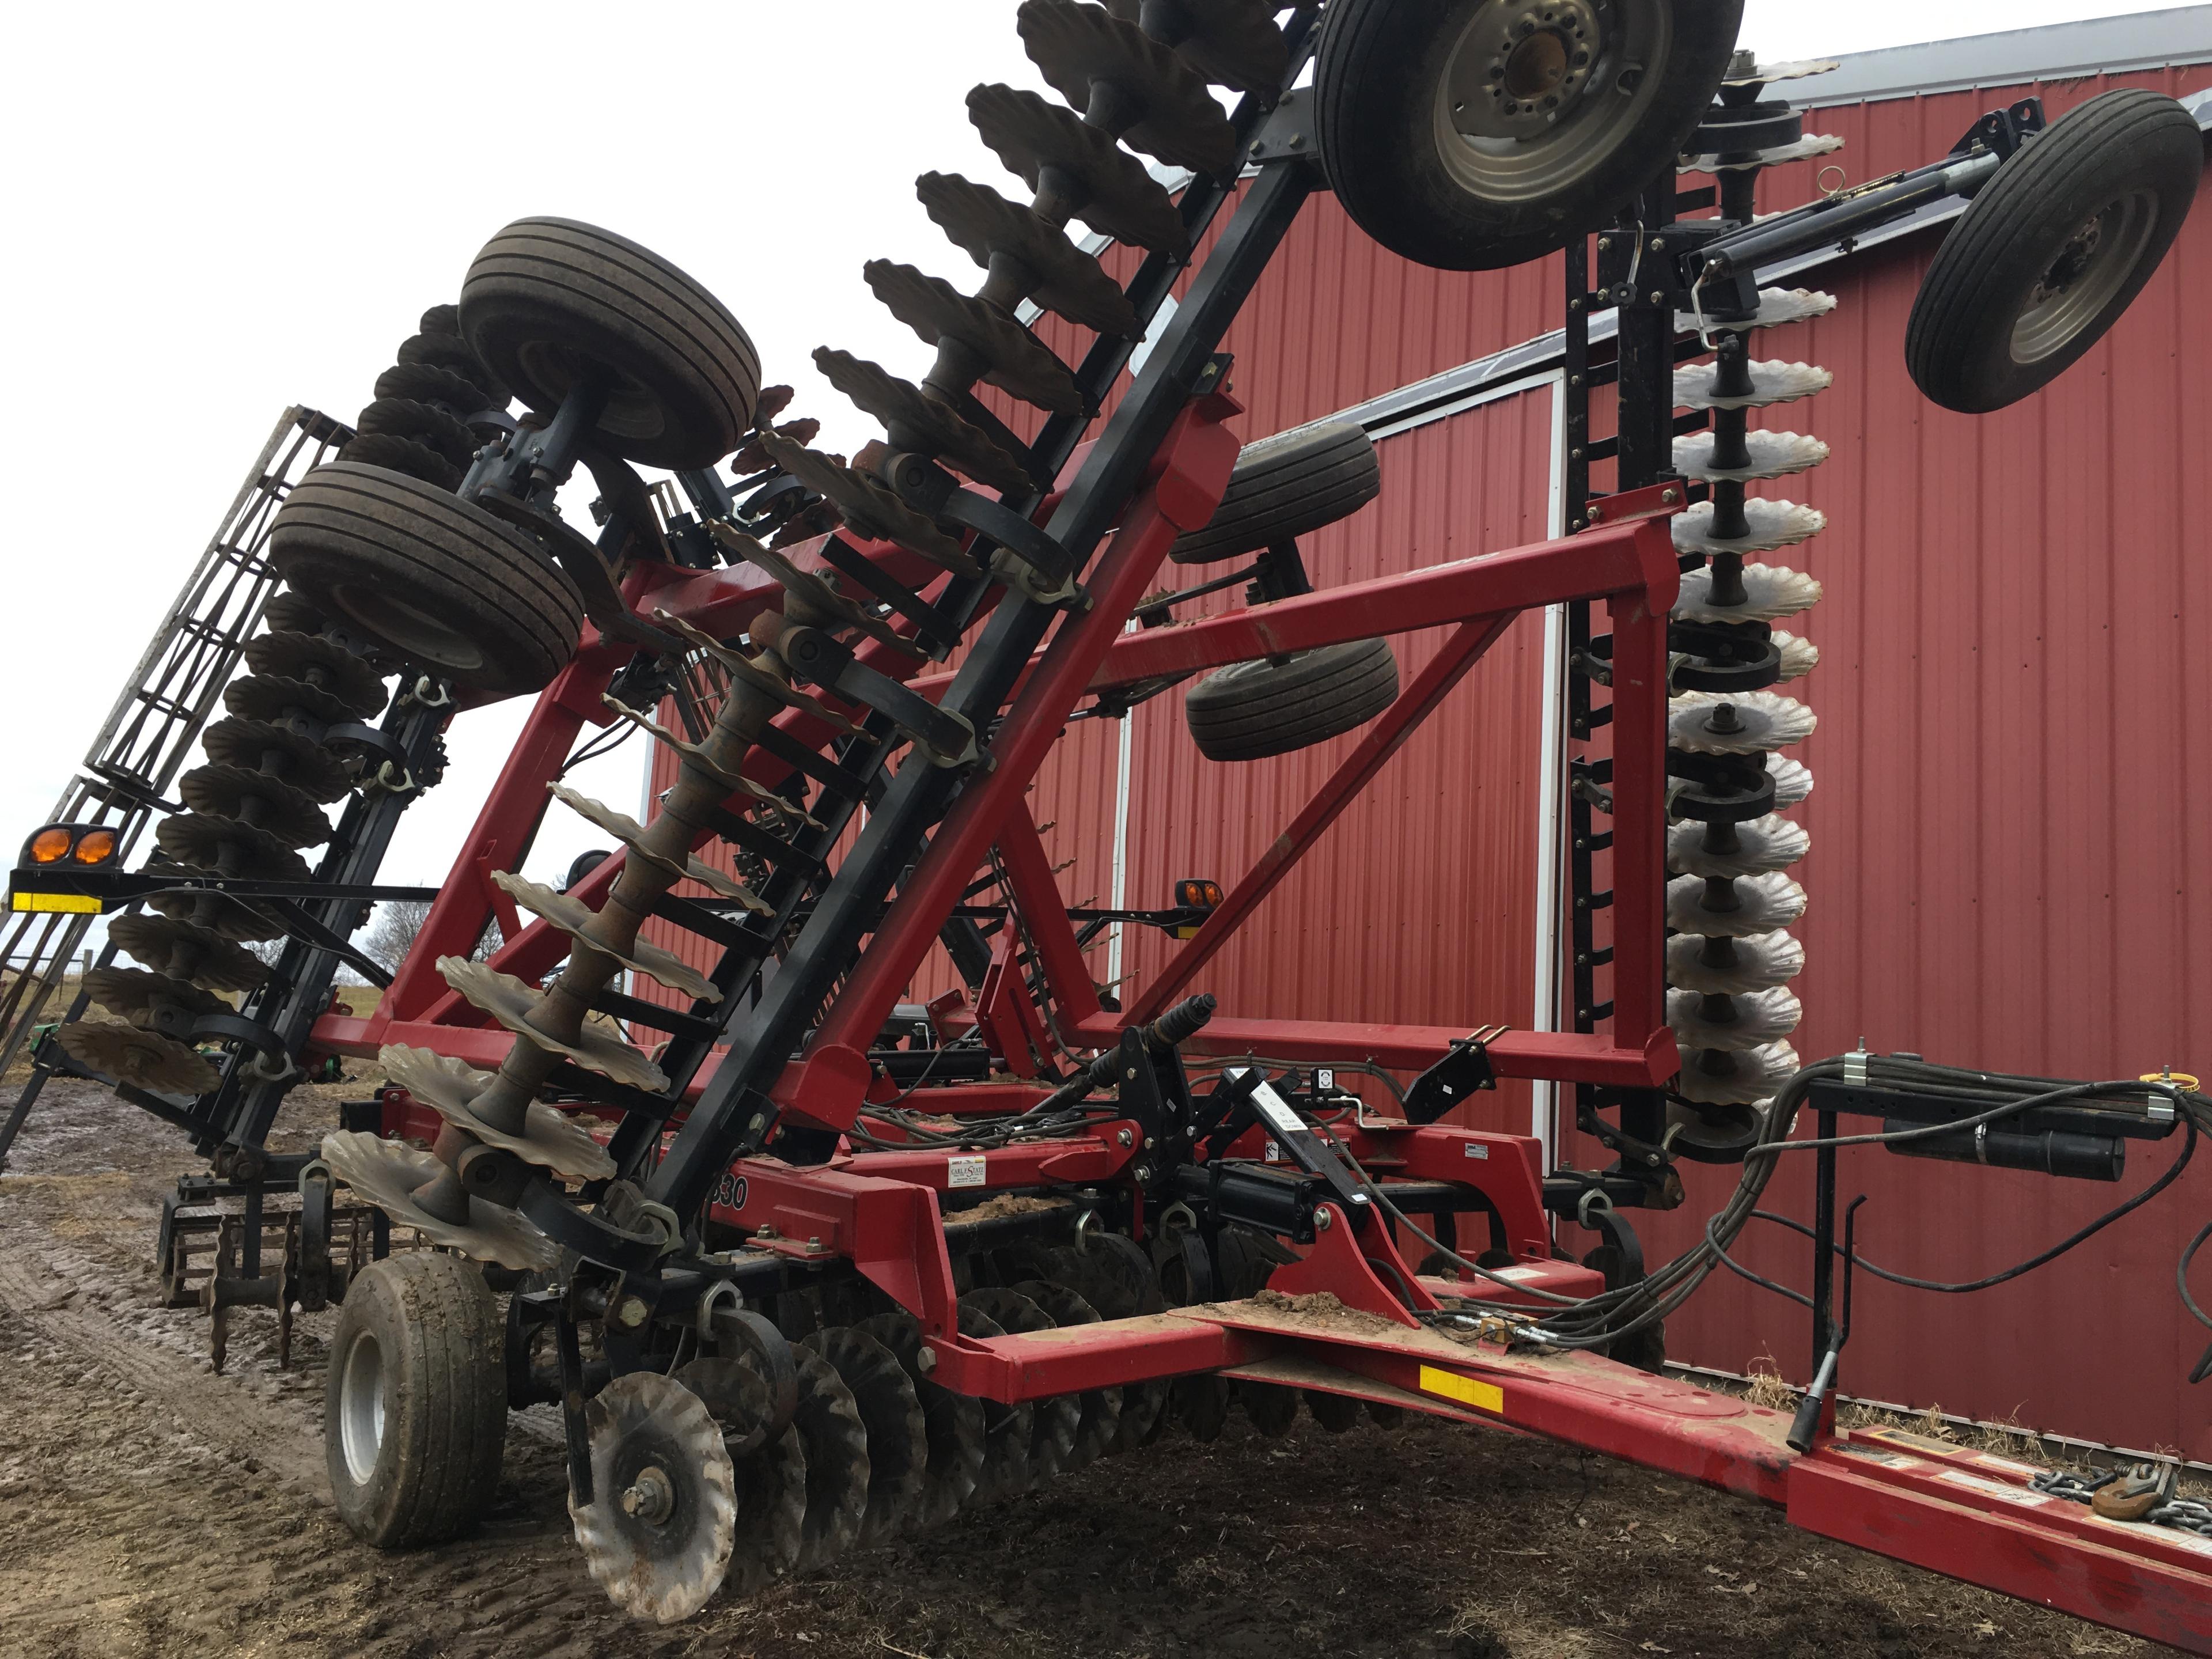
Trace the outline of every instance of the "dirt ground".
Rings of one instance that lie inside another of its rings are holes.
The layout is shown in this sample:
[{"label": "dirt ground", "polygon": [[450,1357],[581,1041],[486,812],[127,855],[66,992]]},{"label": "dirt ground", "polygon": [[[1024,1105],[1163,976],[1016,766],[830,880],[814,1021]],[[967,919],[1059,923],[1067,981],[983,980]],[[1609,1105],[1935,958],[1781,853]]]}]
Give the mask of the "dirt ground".
[{"label": "dirt ground", "polygon": [[[291,1371],[276,1370],[273,1315],[235,1315],[227,1375],[212,1374],[201,1315],[155,1307],[150,1251],[163,1188],[194,1163],[174,1133],[86,1085],[55,1085],[43,1098],[0,1186],[0,1655],[59,1659],[279,1653],[389,1656],[758,1656],[760,1659],[1014,1659],[1408,1656],[1414,1659],[1604,1659],[1644,1654],[1738,1659],[1938,1659],[2169,1652],[1792,1532],[1774,1511],[1565,1449],[1436,1422],[1329,1437],[1307,1419],[1287,1441],[1264,1441],[1238,1421],[1210,1448],[1176,1437],[899,1544],[664,1630],[635,1625],[603,1600],[568,1536],[557,1421],[544,1408],[511,1419],[501,1487],[486,1527],[469,1540],[415,1554],[377,1555],[356,1543],[327,1506],[319,1425],[323,1348],[333,1315],[302,1316]],[[304,1139],[343,1087],[300,1095],[289,1134]]]}]

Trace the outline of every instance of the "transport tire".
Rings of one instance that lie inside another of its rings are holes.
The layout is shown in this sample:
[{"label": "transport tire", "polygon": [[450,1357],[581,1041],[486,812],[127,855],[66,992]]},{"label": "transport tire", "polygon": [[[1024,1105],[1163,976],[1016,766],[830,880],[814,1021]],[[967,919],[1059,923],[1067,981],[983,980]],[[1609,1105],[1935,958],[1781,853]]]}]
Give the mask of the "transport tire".
[{"label": "transport tire", "polygon": [[363,634],[393,657],[449,679],[457,690],[501,697],[542,690],[575,655],[584,606],[574,582],[527,538],[458,497],[410,476],[342,460],[315,468],[292,492],[271,526],[270,560],[291,586],[349,630]]},{"label": "transport tire", "polygon": [[2203,140],[2194,118],[2176,100],[2146,89],[2103,93],[2069,112],[2002,164],[1951,230],[1922,282],[1906,330],[1905,360],[1913,380],[1934,403],[1963,413],[1989,412],[2022,399],[2054,380],[2104,336],[2152,276],[2178,234],[2195,198],[2204,161]]},{"label": "transport tire", "polygon": [[1429,266],[1455,270],[1498,269],[1540,257],[1600,227],[1670,165],[1717,94],[1735,46],[1742,0],[1333,0],[1324,15],[1315,80],[1318,148],[1336,195],[1353,221],[1386,248]]},{"label": "transport tire", "polygon": [[1274,434],[1243,447],[1219,507],[1206,527],[1181,536],[1170,550],[1170,558],[1178,563],[1196,564],[1238,557],[1285,542],[1346,517],[1381,493],[1381,473],[1374,442],[1356,422],[1332,419]]},{"label": "transport tire", "polygon": [[1398,696],[1399,679],[1395,656],[1387,639],[1373,639],[1327,646],[1293,655],[1281,663],[1264,659],[1228,665],[1206,677],[1185,696],[1185,721],[1202,755],[1217,762],[1248,761],[1294,752],[1354,729],[1388,709]]},{"label": "transport tire", "polygon": [[534,410],[550,415],[574,384],[592,375],[606,380],[609,400],[595,427],[597,446],[627,460],[673,470],[703,469],[732,452],[750,424],[759,391],[758,354],[741,325],[707,289],[678,267],[625,238],[585,223],[535,216],[512,222],[487,242],[471,266],[459,301],[459,324],[467,344]]},{"label": "transport tire", "polygon": [[324,1405],[326,1463],[338,1513],[354,1534],[379,1548],[394,1549],[445,1541],[467,1530],[487,1507],[499,1480],[507,1407],[503,1319],[480,1270],[459,1257],[424,1251],[394,1255],[372,1264],[349,1284],[331,1345]]}]

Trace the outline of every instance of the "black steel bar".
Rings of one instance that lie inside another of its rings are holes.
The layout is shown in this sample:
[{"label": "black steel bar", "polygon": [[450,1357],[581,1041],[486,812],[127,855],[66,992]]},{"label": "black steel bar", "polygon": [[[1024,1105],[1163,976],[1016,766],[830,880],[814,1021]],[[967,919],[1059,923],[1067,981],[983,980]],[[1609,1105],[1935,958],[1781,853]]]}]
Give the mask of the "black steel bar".
[{"label": "black steel bar", "polygon": [[[703,1201],[719,1172],[742,1147],[759,1146],[776,1120],[764,1089],[793,1054],[898,878],[908,868],[959,788],[962,773],[909,761],[899,772],[757,1006],[749,1012],[673,1147],[651,1176],[647,1195],[688,1217]],[[1054,515],[1047,532],[1083,569],[1121,515],[1183,405],[1210,374],[1215,349],[1316,184],[1310,162],[1295,161],[1264,167]],[[1057,612],[1012,592],[1001,602],[948,691],[945,705],[981,731],[995,716]]]},{"label": "black steel bar", "polygon": [[1759,267],[1803,254],[1906,215],[1917,208],[1947,197],[1972,194],[2002,163],[1994,153],[1948,158],[1856,191],[1844,192],[1720,237],[1681,258],[1681,277],[1686,287],[1708,273],[1717,276],[1754,271]]}]

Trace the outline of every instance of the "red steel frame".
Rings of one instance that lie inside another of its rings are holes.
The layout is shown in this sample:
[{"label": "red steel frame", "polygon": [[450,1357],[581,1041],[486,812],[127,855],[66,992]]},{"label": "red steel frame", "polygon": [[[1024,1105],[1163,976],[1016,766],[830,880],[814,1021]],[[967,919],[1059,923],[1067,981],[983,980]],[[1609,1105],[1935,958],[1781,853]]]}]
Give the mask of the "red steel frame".
[{"label": "red steel frame", "polygon": [[[990,773],[965,789],[775,1097],[798,1116],[843,1129],[870,1092],[887,1091],[864,1056],[992,848],[1044,974],[1042,1009],[1012,972],[995,975],[983,1010],[940,1009],[954,1031],[987,1014],[1036,1038],[1048,1020],[1066,1047],[1105,1047],[1174,1001],[1522,611],[1581,599],[1607,605],[1614,641],[1614,1012],[1609,1034],[1503,1031],[1486,1045],[1499,1075],[1634,1086],[1663,1083],[1677,1065],[1663,1012],[1666,623],[1678,575],[1660,491],[1620,498],[1601,526],[1573,537],[1130,635],[1121,630],[1177,533],[1210,518],[1235,451],[1220,423],[1235,405],[1210,397],[1188,410],[1088,581],[1092,607],[1065,622],[1012,696]],[[1502,1222],[1516,1264],[1513,1288],[1416,1278],[1385,1224],[1324,1205],[1316,1244],[1270,1281],[1282,1292],[1330,1292],[1346,1311],[1329,1319],[1239,1303],[981,1341],[961,1337],[939,1193],[1117,1182],[1136,1157],[1137,1125],[1109,1120],[1084,1136],[964,1154],[929,1147],[848,1152],[819,1167],[744,1158],[709,1217],[795,1259],[842,1258],[921,1319],[940,1383],[1007,1401],[1204,1370],[1313,1387],[1558,1438],[1784,1506],[1796,1525],[2196,1652],[2212,1653],[2212,1539],[2098,1520],[2083,1507],[2028,1492],[2025,1466],[1881,1432],[1824,1437],[1803,1456],[1787,1449],[1782,1414],[1592,1356],[1455,1340],[1414,1318],[1447,1293],[1504,1310],[1599,1287],[1595,1273],[1553,1257],[1534,1139],[1457,1128],[1367,1121],[1340,1132],[1349,1151],[1378,1176],[1455,1182],[1478,1190]],[[1281,653],[1438,626],[1451,629],[1442,647],[1162,973],[1118,1013],[1101,1006],[1023,795],[1069,714],[1086,695]],[[465,952],[495,913],[507,939],[492,965],[533,979],[558,964],[568,942],[543,922],[523,927],[489,876],[520,860],[560,765],[585,726],[610,720],[599,699],[632,647],[590,635],[575,660],[541,696],[416,944],[374,1016],[320,1020],[319,1049],[367,1056],[385,1042],[414,1042],[489,1068],[512,1041],[445,988],[435,957]],[[1270,1019],[1229,1011],[1218,1015],[1186,1048],[1425,1068],[1473,1029]],[[720,638],[735,636],[781,592],[763,574],[645,568],[623,589],[633,608],[665,610]],[[985,1084],[929,1090],[931,1109],[948,1114],[1020,1109],[1042,1085]],[[938,573],[896,545],[859,549],[899,581],[921,588]],[[885,646],[866,646],[862,658],[929,693],[947,682]],[[387,1133],[431,1132],[435,1115],[390,1091]],[[578,884],[592,902],[616,879],[619,852]],[[774,786],[788,769],[756,750],[755,781]],[[782,722],[810,741],[826,735],[792,713]],[[1257,1131],[1231,1154],[1261,1156]]]}]

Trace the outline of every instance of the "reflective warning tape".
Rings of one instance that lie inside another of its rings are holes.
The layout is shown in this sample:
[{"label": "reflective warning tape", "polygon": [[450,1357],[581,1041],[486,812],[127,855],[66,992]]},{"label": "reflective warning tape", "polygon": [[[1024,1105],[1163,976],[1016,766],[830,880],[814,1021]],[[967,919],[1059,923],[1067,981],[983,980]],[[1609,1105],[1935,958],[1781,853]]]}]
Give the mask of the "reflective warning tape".
[{"label": "reflective warning tape", "polygon": [[1425,1364],[1419,1366],[1419,1384],[1420,1390],[1495,1414],[1503,1414],[1504,1394],[1498,1386]]}]

